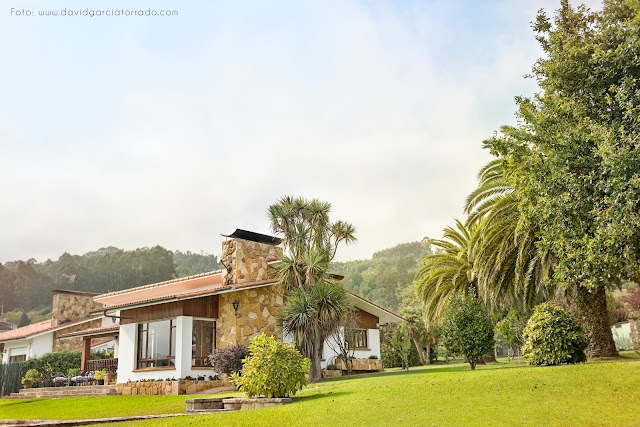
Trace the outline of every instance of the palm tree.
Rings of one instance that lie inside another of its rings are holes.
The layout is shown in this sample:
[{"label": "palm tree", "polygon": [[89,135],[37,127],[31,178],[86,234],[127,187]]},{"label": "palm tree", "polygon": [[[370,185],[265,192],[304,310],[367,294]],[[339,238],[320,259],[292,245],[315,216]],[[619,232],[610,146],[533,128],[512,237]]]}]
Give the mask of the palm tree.
[{"label": "palm tree", "polygon": [[537,247],[536,229],[535,225],[527,221],[519,209],[519,200],[506,178],[503,160],[495,159],[487,164],[478,174],[479,186],[467,198],[465,209],[468,214],[467,226],[472,227],[476,230],[471,246],[476,262],[474,266],[478,281],[479,293],[490,306],[507,305],[515,306],[524,311],[528,311],[535,305],[547,299],[553,292],[553,288],[548,286],[555,262],[555,257],[551,252]]},{"label": "palm tree", "polygon": [[355,230],[353,226],[343,221],[330,222],[329,217],[331,204],[314,199],[310,200],[302,198],[283,197],[280,201],[269,208],[272,232],[282,235],[285,254],[281,263],[276,266],[278,277],[283,285],[286,296],[284,306],[279,316],[282,323],[284,332],[292,334],[296,346],[303,355],[311,359],[310,382],[321,379],[321,360],[324,341],[335,332],[351,308],[348,293],[334,276],[327,273],[330,263],[335,257],[338,246],[342,243],[348,244],[355,241]]},{"label": "palm tree", "polygon": [[456,228],[448,227],[444,229],[444,239],[430,239],[426,242],[437,247],[436,253],[425,256],[422,260],[422,265],[416,274],[417,291],[424,303],[425,317],[429,324],[434,324],[438,322],[452,295],[459,291],[467,292],[471,289],[477,289],[477,279],[474,269],[475,255],[472,250],[472,242],[476,226],[475,222],[466,227],[461,221],[456,220]]}]

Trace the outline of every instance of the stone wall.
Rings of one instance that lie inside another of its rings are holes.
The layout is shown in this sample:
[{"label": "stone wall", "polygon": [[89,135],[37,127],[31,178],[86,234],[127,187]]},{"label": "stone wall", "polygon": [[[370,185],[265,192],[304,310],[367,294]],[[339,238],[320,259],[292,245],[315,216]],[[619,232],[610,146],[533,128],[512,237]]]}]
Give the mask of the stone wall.
[{"label": "stone wall", "polygon": [[89,322],[77,324],[53,332],[53,347],[52,351],[55,352],[65,349],[74,350],[80,350],[82,346],[83,337],[78,337],[66,338],[60,341],[59,336],[68,333],[95,328],[102,326],[102,319],[96,319]]},{"label": "stone wall", "polygon": [[[382,361],[379,359],[351,359],[351,371],[382,371],[383,369]],[[346,367],[344,363],[341,359],[337,358],[335,361],[336,366],[341,370],[346,371]]]},{"label": "stone wall", "polygon": [[201,391],[219,387],[223,385],[222,381],[214,380],[215,381],[203,380],[179,380],[175,381],[144,381],[121,383],[117,383],[117,395],[187,395],[196,393]]},{"label": "stone wall", "polygon": [[275,273],[274,269],[268,266],[267,260],[271,258],[281,259],[282,255],[282,249],[278,246],[238,239],[235,239],[223,242],[221,259],[223,264],[222,268],[222,285],[239,284],[275,278]]},{"label": "stone wall", "polygon": [[[219,298],[219,315],[216,326],[217,335],[216,342],[216,347],[220,348],[238,344],[248,345],[251,339],[262,332],[268,335],[282,339],[281,333],[277,327],[277,315],[283,304],[283,292],[281,284],[221,294]],[[236,298],[239,302],[238,310],[236,316],[232,303]]]},{"label": "stone wall", "polygon": [[85,318],[90,317],[90,311],[101,308],[103,305],[93,301],[93,296],[98,295],[90,293],[71,291],[54,291],[52,306],[52,326],[58,326],[68,322],[75,321]]}]

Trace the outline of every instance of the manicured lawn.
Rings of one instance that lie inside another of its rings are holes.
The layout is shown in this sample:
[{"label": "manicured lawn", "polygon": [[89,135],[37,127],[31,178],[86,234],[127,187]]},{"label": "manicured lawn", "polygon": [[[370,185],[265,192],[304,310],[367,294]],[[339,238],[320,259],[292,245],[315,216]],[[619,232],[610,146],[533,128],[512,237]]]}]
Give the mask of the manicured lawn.
[{"label": "manicured lawn", "polygon": [[[222,425],[227,426],[291,425],[295,426],[338,425],[523,425],[527,426],[552,425],[598,425],[625,426],[640,422],[640,359],[630,358],[571,366],[543,367],[502,363],[480,366],[474,371],[469,370],[468,365],[440,365],[403,372],[394,372],[327,381],[302,392],[293,404],[277,408],[127,423],[138,426]],[[111,396],[96,398],[68,398],[56,400],[0,401],[0,418],[79,418],[184,412],[184,396]]]}]

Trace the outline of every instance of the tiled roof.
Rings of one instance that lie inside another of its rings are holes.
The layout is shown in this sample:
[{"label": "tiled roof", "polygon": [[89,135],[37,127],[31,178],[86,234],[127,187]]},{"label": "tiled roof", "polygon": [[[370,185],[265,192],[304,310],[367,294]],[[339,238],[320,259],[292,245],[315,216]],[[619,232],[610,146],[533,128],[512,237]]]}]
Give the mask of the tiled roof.
[{"label": "tiled roof", "polygon": [[114,309],[119,309],[131,306],[156,302],[161,302],[167,300],[177,300],[199,296],[212,295],[226,291],[231,291],[240,290],[249,287],[267,285],[277,283],[279,279],[267,279],[258,281],[244,283],[225,286],[219,286],[201,290],[178,293],[171,295],[124,303],[105,307],[98,311],[111,311]]},{"label": "tiled roof", "polygon": [[44,321],[29,325],[6,332],[0,333],[0,342],[30,337],[41,333],[63,329],[70,326],[100,317],[99,315],[90,317],[71,322],[66,323],[52,327],[52,318]]},{"label": "tiled roof", "polygon": [[202,277],[209,276],[213,276],[217,274],[221,273],[221,270],[213,271],[190,276],[178,278],[156,283],[146,285],[128,289],[119,291],[116,291],[98,295],[95,299],[100,299],[104,297],[108,297],[127,293],[140,290],[145,289],[151,288],[168,284],[180,282]]},{"label": "tiled roof", "polygon": [[60,338],[66,338],[76,336],[86,335],[93,334],[99,334],[104,332],[115,331],[119,331],[119,324],[110,325],[101,327],[93,328],[85,330],[72,332],[60,335]]}]

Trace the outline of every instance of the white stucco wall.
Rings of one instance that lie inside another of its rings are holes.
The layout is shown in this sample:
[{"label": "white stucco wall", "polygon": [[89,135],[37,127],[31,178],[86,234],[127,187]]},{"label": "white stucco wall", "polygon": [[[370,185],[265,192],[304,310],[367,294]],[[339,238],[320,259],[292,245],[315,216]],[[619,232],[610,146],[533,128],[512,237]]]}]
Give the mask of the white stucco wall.
[{"label": "white stucco wall", "polygon": [[117,382],[127,382],[128,380],[132,380],[144,378],[143,376],[137,376],[137,373],[131,372],[135,369],[136,357],[136,346],[137,324],[134,323],[121,325],[119,331],[119,352],[118,363]]},{"label": "white stucco wall", "polygon": [[[368,350],[354,350],[353,354],[355,358],[359,358],[366,359],[373,355],[377,356],[379,360],[381,358],[380,349],[380,331],[377,329],[367,329],[367,338]],[[331,347],[336,347],[336,345],[332,343],[333,338],[328,339],[330,340],[325,341],[323,351],[323,360],[320,364],[324,370],[329,364],[333,364],[337,354]],[[344,338],[344,333],[342,327],[338,335],[342,341]]]},{"label": "white stucco wall", "polygon": [[53,332],[49,332],[32,338],[31,343],[29,354],[29,358],[36,358],[41,356],[46,353],[50,353],[53,348]]}]

